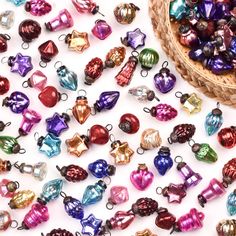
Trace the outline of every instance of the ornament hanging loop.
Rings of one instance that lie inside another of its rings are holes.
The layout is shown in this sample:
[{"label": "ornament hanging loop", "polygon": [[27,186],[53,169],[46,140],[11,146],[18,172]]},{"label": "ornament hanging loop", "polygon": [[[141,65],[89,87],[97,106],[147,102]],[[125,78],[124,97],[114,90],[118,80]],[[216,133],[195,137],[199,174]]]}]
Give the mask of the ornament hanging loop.
[{"label": "ornament hanging loop", "polygon": [[105,176],[103,179],[103,180],[106,185],[110,185],[111,184],[111,180],[110,176]]},{"label": "ornament hanging loop", "polygon": [[116,140],[114,135],[112,134],[110,134],[109,137],[110,142],[112,142],[112,143],[116,141],[114,140]]},{"label": "ornament hanging loop", "polygon": [[6,64],[8,61],[9,57],[6,57],[6,56],[2,58],[1,61],[2,64]]},{"label": "ornament hanging loop", "polygon": [[59,41],[64,41],[65,40],[67,35],[65,34],[61,34],[58,38]]},{"label": "ornament hanging loop", "polygon": [[134,49],[131,53],[132,56],[136,58],[140,57],[139,56],[139,52],[135,50]]},{"label": "ornament hanging loop", "polygon": [[174,159],[175,163],[177,163],[178,164],[183,162],[183,157],[181,156],[176,156]]},{"label": "ornament hanging loop", "polygon": [[39,64],[40,67],[45,68],[47,67],[47,63],[43,61],[40,61]]},{"label": "ornament hanging loop", "polygon": [[175,95],[177,98],[181,98],[183,94],[182,92],[178,91],[175,93]]},{"label": "ornament hanging loop", "polygon": [[39,133],[37,131],[36,133],[35,131],[34,136],[35,141],[38,141],[39,137]]},{"label": "ornament hanging loop", "polygon": [[61,190],[60,195],[63,199],[67,197],[66,193],[62,191]]},{"label": "ornament hanging loop", "polygon": [[61,96],[61,101],[67,101],[68,99],[68,95],[66,93],[62,93]]},{"label": "ornament hanging loop", "polygon": [[78,232],[75,232],[75,236],[82,236],[80,232],[76,231]]},{"label": "ornament hanging loop", "polygon": [[148,75],[148,71],[143,69],[142,69],[140,73],[143,78],[146,78]]},{"label": "ornament hanging loop", "polygon": [[54,67],[56,70],[60,68],[63,64],[61,61],[57,61],[54,65]]},{"label": "ornament hanging loop", "polygon": [[190,147],[194,147],[193,146],[195,143],[196,142],[192,139],[191,138],[188,142],[188,144]]},{"label": "ornament hanging loop", "polygon": [[81,97],[86,97],[87,95],[87,94],[86,90],[82,89],[81,88],[78,92],[78,96]]},{"label": "ornament hanging loop", "polygon": [[22,85],[23,88],[28,88],[29,86],[28,81],[27,80],[23,82]]},{"label": "ornament hanging loop", "polygon": [[136,152],[140,155],[143,155],[145,151],[142,147],[138,147],[140,148],[137,148]]},{"label": "ornament hanging loop", "polygon": [[25,154],[26,153],[26,149],[23,148],[22,147],[18,153],[21,154]]},{"label": "ornament hanging loop", "polygon": [[16,229],[18,226],[18,222],[16,220],[12,220],[10,226],[11,228]]},{"label": "ornament hanging loop", "polygon": [[21,48],[25,50],[27,50],[29,47],[29,43],[25,42],[24,41],[21,45]]},{"label": "ornament hanging loop", "polygon": [[162,187],[158,187],[156,188],[156,192],[158,195],[162,195],[163,189]]},{"label": "ornament hanging loop", "polygon": [[168,61],[164,61],[162,65],[162,68],[167,68],[169,64]]},{"label": "ornament hanging loop", "polygon": [[106,207],[108,210],[112,210],[114,208],[114,204],[110,203],[112,202],[107,202]]},{"label": "ornament hanging loop", "polygon": [[105,126],[106,128],[109,132],[113,129],[113,125],[112,124],[108,124]]},{"label": "ornament hanging loop", "polygon": [[4,34],[4,35],[6,39],[6,40],[10,40],[11,38],[11,36],[7,34]]},{"label": "ornament hanging loop", "polygon": [[146,113],[150,113],[151,111],[149,108],[145,107],[144,106],[143,111]]}]

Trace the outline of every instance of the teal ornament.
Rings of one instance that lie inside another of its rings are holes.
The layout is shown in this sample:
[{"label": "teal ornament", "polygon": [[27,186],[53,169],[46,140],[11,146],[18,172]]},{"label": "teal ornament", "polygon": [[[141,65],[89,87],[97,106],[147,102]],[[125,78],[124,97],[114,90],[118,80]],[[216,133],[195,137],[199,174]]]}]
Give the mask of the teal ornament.
[{"label": "teal ornament", "polygon": [[43,203],[45,205],[51,201],[52,201],[58,198],[59,197],[62,190],[63,184],[63,180],[61,179],[55,179],[48,182],[43,186],[42,193],[41,192],[39,199],[38,197],[38,202]]},{"label": "teal ornament", "polygon": [[231,216],[236,215],[236,190],[235,188],[234,192],[231,193],[228,197],[227,204],[227,208],[228,212],[230,215]]},{"label": "teal ornament", "polygon": [[88,185],[83,195],[82,202],[83,205],[86,206],[97,203],[97,202],[101,200],[105,191],[107,187],[104,181],[100,180],[98,182],[93,185]]},{"label": "teal ornament", "polygon": [[15,6],[19,6],[25,4],[26,0],[7,0],[9,1],[15,5]]},{"label": "teal ornament", "polygon": [[175,20],[179,21],[185,17],[188,13],[189,8],[188,7],[186,4],[186,0],[175,0],[170,2],[170,7],[169,11],[170,17],[175,19]]},{"label": "teal ornament", "polygon": [[59,78],[59,82],[62,87],[69,90],[74,91],[76,91],[78,87],[78,83],[77,74],[72,71],[69,70],[66,66],[62,65],[58,67],[57,68],[57,64],[61,63],[62,62],[58,62],[55,64],[55,68],[58,70],[56,71]]},{"label": "teal ornament", "polygon": [[205,129],[208,135],[210,136],[214,134],[219,130],[223,123],[223,119],[222,112],[219,108],[219,103],[217,103],[217,108],[213,109],[206,117],[205,124]]}]

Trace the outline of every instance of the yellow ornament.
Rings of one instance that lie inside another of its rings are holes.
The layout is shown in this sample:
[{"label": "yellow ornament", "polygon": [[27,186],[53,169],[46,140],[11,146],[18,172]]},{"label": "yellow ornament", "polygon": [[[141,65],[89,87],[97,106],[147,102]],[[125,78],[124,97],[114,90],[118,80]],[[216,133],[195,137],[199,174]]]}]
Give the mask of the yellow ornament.
[{"label": "yellow ornament", "polygon": [[35,193],[33,191],[29,190],[24,190],[16,193],[12,199],[11,199],[9,203],[9,207],[12,209],[22,209],[28,207],[33,201],[35,197]]},{"label": "yellow ornament", "polygon": [[135,235],[136,236],[158,236],[154,234],[148,229],[146,229],[142,231],[138,231]]}]

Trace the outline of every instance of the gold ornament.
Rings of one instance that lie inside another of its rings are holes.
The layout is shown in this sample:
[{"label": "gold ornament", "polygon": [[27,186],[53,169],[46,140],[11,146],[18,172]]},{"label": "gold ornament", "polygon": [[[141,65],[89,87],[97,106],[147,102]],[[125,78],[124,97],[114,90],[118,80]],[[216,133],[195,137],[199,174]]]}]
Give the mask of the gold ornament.
[{"label": "gold ornament", "polygon": [[148,229],[146,229],[142,231],[138,231],[135,235],[136,236],[158,236],[154,234]]},{"label": "gold ornament", "polygon": [[20,209],[28,207],[33,201],[35,197],[35,193],[30,190],[24,190],[16,193],[12,199],[10,200],[9,205],[11,209]]},{"label": "gold ornament", "polygon": [[236,220],[232,219],[228,220],[223,220],[220,222],[219,223],[216,228],[217,232],[219,236],[235,236],[236,234]]},{"label": "gold ornament", "polygon": [[126,49],[123,47],[116,47],[112,49],[111,49],[106,56],[105,66],[109,68],[112,68],[116,66],[120,66],[123,62],[125,58],[126,53]]}]

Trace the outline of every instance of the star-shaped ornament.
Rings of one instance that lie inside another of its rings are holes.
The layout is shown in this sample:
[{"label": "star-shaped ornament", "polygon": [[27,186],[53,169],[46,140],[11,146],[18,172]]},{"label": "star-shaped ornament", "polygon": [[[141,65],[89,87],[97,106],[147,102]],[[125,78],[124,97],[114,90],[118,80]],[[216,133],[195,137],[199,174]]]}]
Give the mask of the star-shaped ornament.
[{"label": "star-shaped ornament", "polygon": [[92,214],[90,214],[86,219],[85,217],[82,221],[81,219],[82,230],[82,234],[85,235],[93,236],[98,234],[102,224],[102,220],[98,219]]},{"label": "star-shaped ornament", "polygon": [[31,57],[29,56],[24,56],[20,53],[19,53],[14,57],[10,57],[8,63],[11,68],[11,72],[16,73],[17,73],[23,77],[27,75],[27,73],[33,69],[33,66],[31,62]]},{"label": "star-shaped ornament", "polygon": [[65,114],[59,115],[60,114],[56,113],[51,117],[46,119],[47,127],[47,131],[50,133],[54,134],[56,136],[60,136],[61,133],[69,128],[67,122],[68,121],[67,116],[69,115]]},{"label": "star-shaped ornament", "polygon": [[87,151],[89,149],[88,144],[88,140],[86,136],[81,136],[77,133],[72,137],[74,138],[68,139],[66,140],[67,150],[69,153],[78,157],[80,157],[81,156],[83,152]]},{"label": "star-shaped ornament", "polygon": [[135,235],[136,236],[158,236],[154,234],[148,229],[146,229],[142,231],[138,231]]},{"label": "star-shaped ornament", "polygon": [[168,187],[164,188],[162,192],[163,196],[168,198],[168,202],[171,203],[181,203],[183,198],[186,196],[186,193],[184,184],[173,184],[171,183]]},{"label": "star-shaped ornament", "polygon": [[61,140],[57,137],[55,135],[48,133],[45,137],[39,138],[39,140],[41,139],[41,143],[39,145],[39,151],[47,155],[47,157],[51,158],[51,157],[59,155],[61,152]]}]

